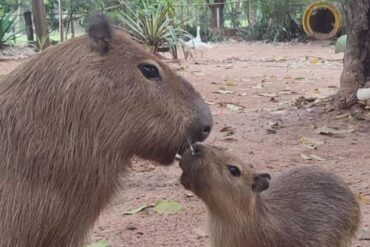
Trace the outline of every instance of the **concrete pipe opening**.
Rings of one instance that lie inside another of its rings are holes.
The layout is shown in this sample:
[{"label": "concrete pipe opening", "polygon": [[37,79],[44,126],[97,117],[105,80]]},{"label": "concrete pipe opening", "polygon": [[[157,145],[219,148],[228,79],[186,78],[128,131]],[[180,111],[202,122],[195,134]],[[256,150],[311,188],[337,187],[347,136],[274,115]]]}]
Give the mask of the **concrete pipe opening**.
[{"label": "concrete pipe opening", "polygon": [[340,12],[337,7],[329,3],[325,2],[315,2],[307,7],[302,20],[303,28],[307,35],[313,38],[322,40],[334,38],[340,29],[341,25],[341,17]]}]

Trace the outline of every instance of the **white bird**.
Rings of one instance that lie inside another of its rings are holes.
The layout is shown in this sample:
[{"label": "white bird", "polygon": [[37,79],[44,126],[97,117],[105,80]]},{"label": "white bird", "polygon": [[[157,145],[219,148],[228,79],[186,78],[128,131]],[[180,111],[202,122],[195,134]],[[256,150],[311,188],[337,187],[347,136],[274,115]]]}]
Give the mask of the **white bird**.
[{"label": "white bird", "polygon": [[200,34],[200,26],[197,26],[197,34],[195,38],[191,39],[184,43],[189,47],[190,47],[194,49],[200,49],[204,48],[208,49],[209,48],[213,48],[214,46],[208,43],[202,42]]}]

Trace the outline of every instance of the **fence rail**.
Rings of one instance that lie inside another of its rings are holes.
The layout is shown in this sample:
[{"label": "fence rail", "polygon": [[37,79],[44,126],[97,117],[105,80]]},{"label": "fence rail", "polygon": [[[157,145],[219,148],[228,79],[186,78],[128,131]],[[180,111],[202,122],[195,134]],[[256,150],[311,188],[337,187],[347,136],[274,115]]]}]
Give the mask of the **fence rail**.
[{"label": "fence rail", "polygon": [[[235,29],[241,27],[246,27],[258,19],[261,14],[259,3],[259,1],[253,0],[242,0],[238,1],[232,1],[224,3],[215,3],[173,5],[176,15],[176,20],[185,27],[188,26],[201,26],[201,28],[226,29]],[[306,6],[302,4],[292,4],[287,6],[277,13],[278,19],[284,20],[288,16],[299,19],[303,12]],[[72,18],[76,33],[84,31],[83,28],[84,19],[88,11],[82,12],[74,12]],[[19,30],[26,30],[24,23],[24,15],[17,11],[18,21],[15,32],[19,32]],[[49,21],[50,31],[57,32],[58,20],[58,15],[54,15],[54,19],[49,16]],[[62,20],[63,20],[65,26],[64,30],[70,30],[70,25],[71,13],[64,11]],[[117,9],[125,10],[122,4],[111,6],[105,8],[107,12]],[[65,34],[67,39],[72,34]],[[58,40],[57,35],[54,38]]]}]

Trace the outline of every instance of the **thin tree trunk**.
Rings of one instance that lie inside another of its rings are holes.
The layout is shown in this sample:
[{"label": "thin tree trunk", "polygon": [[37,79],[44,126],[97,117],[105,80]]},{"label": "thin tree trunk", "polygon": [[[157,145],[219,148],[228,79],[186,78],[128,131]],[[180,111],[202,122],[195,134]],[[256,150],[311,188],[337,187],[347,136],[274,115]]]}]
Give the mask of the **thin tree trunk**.
[{"label": "thin tree trunk", "polygon": [[[210,11],[211,9],[212,19],[211,25],[213,28],[217,28],[217,9],[219,8],[220,26],[221,29],[224,25],[224,11],[225,1],[227,0],[215,0],[214,3],[215,4],[209,5]],[[210,2],[211,1],[207,0],[207,3],[210,4]]]},{"label": "thin tree trunk", "polygon": [[25,28],[26,33],[27,37],[27,41],[29,42],[33,42],[34,41],[33,26],[32,19],[32,15],[31,11],[26,11],[25,13],[24,11]]},{"label": "thin tree trunk", "polygon": [[62,0],[58,0],[58,5],[59,21],[59,25],[60,41],[62,42],[64,39],[63,22],[63,2]]},{"label": "thin tree trunk", "polygon": [[71,32],[71,36],[72,38],[75,37],[74,21],[73,15],[73,11],[71,11],[70,16],[70,22]]},{"label": "thin tree trunk", "polygon": [[370,77],[370,4],[370,0],[359,0],[353,1],[347,0],[353,5],[346,9],[352,12],[348,16],[352,16],[352,20],[349,22],[347,45],[344,57],[344,65],[340,80],[340,89],[334,99],[334,107],[338,109],[344,109],[356,104],[357,100],[356,92],[360,88],[364,86],[366,82]]},{"label": "thin tree trunk", "polygon": [[33,18],[35,27],[35,31],[40,45],[43,46],[38,48],[42,50],[46,48],[49,44],[48,24],[47,22],[45,6],[43,0],[32,0]]}]

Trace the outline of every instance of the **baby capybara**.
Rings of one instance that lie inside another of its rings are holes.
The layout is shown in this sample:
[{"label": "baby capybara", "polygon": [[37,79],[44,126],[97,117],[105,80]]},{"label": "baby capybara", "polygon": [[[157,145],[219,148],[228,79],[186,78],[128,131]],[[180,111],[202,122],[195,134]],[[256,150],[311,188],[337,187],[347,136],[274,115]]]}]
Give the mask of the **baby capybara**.
[{"label": "baby capybara", "polygon": [[213,247],[348,247],[358,228],[360,220],[360,211],[358,203],[354,195],[346,184],[338,177],[321,169],[312,167],[303,167],[292,169],[272,179],[269,174],[256,172],[252,166],[247,164],[228,152],[217,147],[195,144],[193,153],[189,150],[185,152],[180,161],[180,166],[183,171],[181,182],[185,188],[191,190],[204,201],[208,209],[211,238]]},{"label": "baby capybara", "polygon": [[171,164],[177,152],[182,153],[189,143],[205,140],[212,128],[212,118],[208,107],[201,97],[187,81],[171,71],[167,65],[135,44],[124,32],[111,26],[103,15],[98,14],[88,27],[88,34],[47,49],[39,55],[28,61],[4,78],[0,86],[0,247],[74,247],[83,245],[87,234],[102,210],[112,198],[119,186],[119,179],[133,156],[137,156],[164,164]]}]

